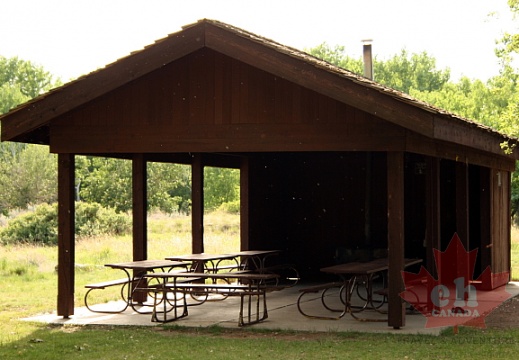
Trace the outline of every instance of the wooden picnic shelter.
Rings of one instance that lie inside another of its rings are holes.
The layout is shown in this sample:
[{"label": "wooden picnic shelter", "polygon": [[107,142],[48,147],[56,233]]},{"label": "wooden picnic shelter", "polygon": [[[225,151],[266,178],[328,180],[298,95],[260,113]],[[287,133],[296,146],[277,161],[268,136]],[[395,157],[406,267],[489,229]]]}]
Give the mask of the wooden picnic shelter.
[{"label": "wooden picnic shelter", "polygon": [[[389,262],[389,326],[397,328],[405,325],[405,308],[399,294],[403,289],[401,274],[405,256],[422,258],[426,267],[434,272],[433,249],[444,249],[455,232],[468,249],[479,249],[475,277],[488,265],[496,273],[510,274],[510,211],[511,177],[518,155],[504,153],[501,143],[515,144],[516,140],[481,125],[429,105],[300,51],[218,21],[203,19],[99,70],[66,84],[18,107],[1,117],[2,140],[46,145],[58,155],[59,251],[57,313],[65,318],[74,314],[74,254],[75,155],[86,155],[131,159],[133,166],[133,258],[137,260],[147,259],[147,162],[188,163],[192,169],[192,249],[194,253],[204,251],[203,169],[206,165],[240,169],[241,249],[282,249],[287,260],[297,266],[303,279],[319,276],[319,268],[332,264],[338,249],[386,249]],[[492,282],[491,287],[501,286],[509,280],[507,276]]]}]

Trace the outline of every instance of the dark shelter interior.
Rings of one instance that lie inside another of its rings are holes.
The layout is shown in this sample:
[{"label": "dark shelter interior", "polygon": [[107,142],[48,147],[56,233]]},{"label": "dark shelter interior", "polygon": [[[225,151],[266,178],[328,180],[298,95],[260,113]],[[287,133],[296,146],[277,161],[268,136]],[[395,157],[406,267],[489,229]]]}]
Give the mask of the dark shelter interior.
[{"label": "dark shelter interior", "polygon": [[[303,278],[310,280],[323,276],[318,269],[336,262],[361,261],[387,256],[387,203],[386,152],[300,152],[251,154],[249,158],[249,248],[274,248],[284,250],[284,260],[296,264]],[[405,258],[422,258],[426,267],[434,271],[432,260],[427,261],[426,226],[427,208],[427,157],[406,152],[405,161]],[[481,203],[487,201],[488,190],[482,182],[482,173],[488,173],[488,169],[477,166],[469,166],[470,249],[480,249],[475,271],[476,277],[488,263],[481,260],[487,254],[481,243],[485,227],[481,215]],[[440,164],[441,224],[441,251],[445,250],[457,228],[456,221],[456,171],[455,162],[443,159]]]},{"label": "dark shelter interior", "polygon": [[296,264],[303,278],[310,278],[319,275],[319,267],[331,265],[335,260],[346,255],[346,250],[371,249],[387,249],[386,185],[385,174],[385,153],[354,152],[323,152],[321,153],[282,153],[254,155],[250,162],[250,191],[254,192],[250,197],[250,241],[252,249],[257,245],[284,249],[289,262]]}]

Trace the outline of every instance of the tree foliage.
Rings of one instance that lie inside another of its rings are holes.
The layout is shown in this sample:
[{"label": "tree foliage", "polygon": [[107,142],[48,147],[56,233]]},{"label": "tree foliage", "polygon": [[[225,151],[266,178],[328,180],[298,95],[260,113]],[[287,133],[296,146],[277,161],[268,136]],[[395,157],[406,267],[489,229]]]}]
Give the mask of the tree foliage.
[{"label": "tree foliage", "polygon": [[0,114],[6,112],[10,109],[49,90],[54,87],[61,85],[61,80],[52,78],[54,77],[42,67],[34,64],[32,62],[19,59],[18,57],[8,58],[0,56]]},{"label": "tree foliage", "polygon": [[[58,240],[58,224],[57,205],[55,204],[42,204],[36,207],[34,211],[25,213],[10,221],[7,227],[0,229],[0,243],[9,244],[26,243],[44,245],[56,245]],[[121,235],[129,233],[131,229],[131,222],[128,216],[116,213],[113,209],[105,208],[95,203],[90,203],[76,202],[76,209],[75,232],[76,236],[93,236],[106,234],[111,235]]]},{"label": "tree foliage", "polygon": [[206,167],[204,173],[204,206],[206,211],[215,210],[223,204],[238,201],[239,199],[239,178],[240,174],[238,169],[229,169],[213,167]]},{"label": "tree foliage", "polygon": [[46,146],[36,145],[21,146],[21,144],[5,143],[0,149],[0,193],[0,212],[6,214],[8,210],[16,208],[25,209],[32,205],[36,205],[42,203],[51,203],[57,201],[57,181],[56,177],[57,169],[56,155],[50,154]]},{"label": "tree foliage", "polygon": [[[6,142],[1,142],[0,147],[0,213],[7,213],[9,209],[16,208],[25,209],[31,205],[56,201],[57,196],[56,175],[56,157],[49,153],[47,147]],[[0,56],[0,114],[62,83],[58,79],[54,80],[51,74],[45,71],[42,67],[16,57],[12,58],[7,58]]]},{"label": "tree foliage", "polygon": [[[132,165],[130,161],[118,159],[99,157],[90,157],[81,165],[86,165],[86,169],[79,169],[76,165],[76,171],[79,200],[87,202],[95,202],[107,207],[113,208],[120,212],[130,211],[132,208]],[[77,176],[81,173],[81,177]]]},{"label": "tree foliage", "polygon": [[[428,55],[425,51],[418,54],[409,54],[404,48],[400,53],[385,61],[379,60],[375,57],[373,61],[374,75],[374,80],[380,83],[401,91],[407,93],[412,89],[420,91],[433,91],[440,90],[450,80],[450,69],[440,70],[436,68],[436,60]],[[344,46],[335,45],[333,47],[325,42],[313,48],[305,49],[309,53],[332,64],[348,70],[357,74],[362,75],[364,70],[362,59],[355,59],[347,55]]]},{"label": "tree foliage", "polygon": [[148,178],[148,191],[149,205],[151,209],[156,209],[169,214],[176,213],[182,213],[187,214],[190,212],[191,200],[191,169],[189,165],[162,163],[149,163],[147,168]]},{"label": "tree foliage", "polygon": [[[119,159],[99,157],[77,157],[76,164],[76,173],[78,193],[78,199],[88,202],[95,202],[115,209],[119,212],[127,212],[132,210],[132,161]],[[175,213],[186,213],[190,212],[191,184],[191,174],[189,166],[179,164],[157,163],[148,163],[147,169],[148,181],[148,210],[156,209],[170,214]]]},{"label": "tree foliage", "polygon": [[336,45],[332,47],[326,41],[321,44],[316,46],[310,49],[305,49],[308,53],[318,58],[326,61],[334,65],[348,70],[357,74],[362,74],[364,68],[362,59],[355,59],[347,55],[346,50],[344,46]]},{"label": "tree foliage", "polygon": [[450,69],[440,70],[436,68],[436,59],[429,56],[426,52],[409,54],[405,49],[399,54],[394,56],[386,61],[374,61],[374,77],[376,81],[406,93],[410,93],[411,89],[424,92],[441,90],[450,78]]}]

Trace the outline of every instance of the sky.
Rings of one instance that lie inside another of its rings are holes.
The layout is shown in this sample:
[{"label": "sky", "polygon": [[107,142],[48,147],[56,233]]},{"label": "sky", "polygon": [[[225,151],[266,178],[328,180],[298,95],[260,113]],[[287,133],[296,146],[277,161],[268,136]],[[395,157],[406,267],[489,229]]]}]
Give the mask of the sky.
[{"label": "sky", "polygon": [[348,55],[359,58],[362,51],[362,39],[373,39],[373,55],[380,60],[388,59],[405,49],[410,53],[425,52],[437,60],[437,69],[451,69],[451,80],[455,81],[463,76],[484,81],[499,73],[499,65],[494,53],[495,43],[505,32],[519,32],[519,19],[514,22],[505,0],[260,0],[13,0],[0,0],[0,56],[21,58],[42,66],[52,74],[66,81],[98,69],[147,45],[203,18],[218,20],[286,45],[302,50],[314,47],[324,42],[332,46],[343,45]]}]

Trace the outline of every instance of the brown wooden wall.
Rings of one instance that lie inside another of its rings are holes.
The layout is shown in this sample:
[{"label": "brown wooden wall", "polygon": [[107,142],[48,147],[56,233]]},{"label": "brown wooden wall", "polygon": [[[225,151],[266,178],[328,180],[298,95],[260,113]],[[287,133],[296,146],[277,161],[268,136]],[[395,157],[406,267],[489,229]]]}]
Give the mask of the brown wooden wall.
[{"label": "brown wooden wall", "polygon": [[387,249],[387,197],[385,153],[373,153],[371,157],[372,179],[370,184],[371,196],[371,241],[366,244],[364,228],[365,219],[366,163],[366,152],[346,153],[321,153],[273,153],[257,154],[249,159],[250,178],[249,183],[249,235],[251,248],[273,248],[285,250],[286,261],[297,264],[299,270],[306,276],[319,275],[319,268],[333,264],[337,248],[357,249]]},{"label": "brown wooden wall", "polygon": [[205,48],[106,95],[52,123],[51,130],[51,151],[85,153],[107,152],[107,142],[112,152],[199,152],[286,151],[375,150],[384,150],[403,145],[404,130],[330,98]]},{"label": "brown wooden wall", "polygon": [[494,273],[507,272],[510,268],[510,211],[509,202],[511,186],[510,175],[508,172],[492,170],[491,175],[492,192],[491,199],[491,220],[492,262],[491,266]]}]

